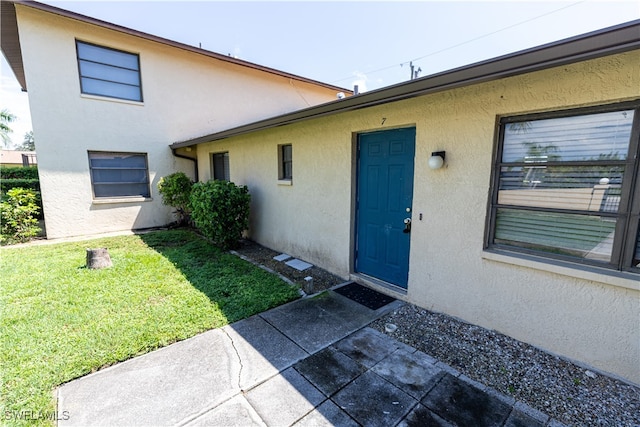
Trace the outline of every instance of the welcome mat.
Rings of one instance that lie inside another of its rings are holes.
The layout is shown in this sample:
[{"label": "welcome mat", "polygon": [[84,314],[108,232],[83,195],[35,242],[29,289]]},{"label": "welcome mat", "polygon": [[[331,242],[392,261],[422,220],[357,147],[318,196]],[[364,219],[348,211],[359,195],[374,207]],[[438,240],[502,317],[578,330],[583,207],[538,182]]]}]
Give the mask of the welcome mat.
[{"label": "welcome mat", "polygon": [[352,282],[333,290],[336,292],[352,300],[373,310],[376,310],[396,300],[389,296],[388,296],[354,282]]}]

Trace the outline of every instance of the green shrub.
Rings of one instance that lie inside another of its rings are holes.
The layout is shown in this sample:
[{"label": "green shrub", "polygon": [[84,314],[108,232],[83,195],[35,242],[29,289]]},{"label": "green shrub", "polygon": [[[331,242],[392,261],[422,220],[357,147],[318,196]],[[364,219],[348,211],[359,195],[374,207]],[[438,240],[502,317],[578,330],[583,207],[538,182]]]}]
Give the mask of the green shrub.
[{"label": "green shrub", "polygon": [[16,166],[0,166],[0,179],[4,180],[7,179],[17,179],[34,180],[38,180],[38,171],[37,166],[24,167]]},{"label": "green shrub", "polygon": [[188,222],[190,212],[189,205],[189,198],[193,184],[193,182],[182,172],[176,172],[160,179],[158,186],[159,191],[162,196],[163,204],[170,206],[175,207],[177,216],[178,223],[182,224]]},{"label": "green shrub", "polygon": [[191,216],[197,228],[207,237],[213,240],[215,244],[226,250],[236,248],[244,230],[248,228],[250,197],[247,186],[238,186],[231,182],[217,180],[204,183],[197,183],[193,185],[190,198]]},{"label": "green shrub", "polygon": [[5,194],[11,189],[16,188],[22,188],[29,189],[35,191],[40,191],[39,179],[9,178],[5,179],[3,178],[0,184],[2,193]]},{"label": "green shrub", "polygon": [[0,204],[0,218],[1,222],[0,231],[0,241],[4,244],[8,244],[26,241],[33,237],[37,236],[40,230],[37,218],[40,209],[36,203],[36,195],[34,191],[22,188],[15,188],[7,191],[6,196]]}]

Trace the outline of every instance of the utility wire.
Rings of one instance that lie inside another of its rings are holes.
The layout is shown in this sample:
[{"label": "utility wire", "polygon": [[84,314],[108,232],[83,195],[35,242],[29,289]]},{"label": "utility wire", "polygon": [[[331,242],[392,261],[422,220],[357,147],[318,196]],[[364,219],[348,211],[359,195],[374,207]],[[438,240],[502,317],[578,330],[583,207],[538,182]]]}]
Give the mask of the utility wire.
[{"label": "utility wire", "polygon": [[[479,36],[454,45],[441,49],[399,64],[401,67],[412,62],[427,58],[441,53],[476,41],[496,34],[530,22],[547,16],[558,12],[585,2],[587,0],[581,0],[576,2],[551,11],[505,27],[489,33],[484,34]],[[397,67],[397,63],[393,65],[387,66],[382,68],[362,73],[367,75],[391,69]],[[349,79],[353,79],[355,75],[353,75],[335,80],[330,83],[335,83]]]}]

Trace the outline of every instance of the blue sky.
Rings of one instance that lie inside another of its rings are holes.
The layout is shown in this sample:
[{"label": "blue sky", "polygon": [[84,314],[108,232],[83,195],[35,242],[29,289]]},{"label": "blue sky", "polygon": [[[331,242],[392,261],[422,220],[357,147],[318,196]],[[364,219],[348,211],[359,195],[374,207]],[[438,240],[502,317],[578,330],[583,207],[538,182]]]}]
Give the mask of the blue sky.
[{"label": "blue sky", "polygon": [[[351,89],[357,83],[361,91],[371,90],[409,80],[411,61],[420,72],[420,77],[636,19],[640,19],[640,7],[637,1],[512,1],[413,1],[409,2],[355,1],[351,2],[261,1],[44,1],[55,6],[145,32],[278,69]],[[22,93],[3,57],[1,66],[0,107],[8,109],[19,118],[12,126],[14,145],[22,142],[24,133],[31,130],[27,95]]]}]

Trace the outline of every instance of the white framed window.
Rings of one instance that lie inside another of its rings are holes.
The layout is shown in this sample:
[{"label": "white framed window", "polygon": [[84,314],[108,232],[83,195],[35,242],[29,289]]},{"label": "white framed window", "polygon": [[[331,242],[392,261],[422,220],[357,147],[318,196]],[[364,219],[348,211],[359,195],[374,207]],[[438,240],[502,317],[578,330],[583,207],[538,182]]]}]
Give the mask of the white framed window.
[{"label": "white framed window", "polygon": [[76,41],[77,56],[80,81],[81,93],[141,102],[143,101],[142,93],[139,55],[80,41]]},{"label": "white framed window", "polygon": [[88,153],[92,187],[95,199],[137,197],[150,197],[150,192],[147,155],[143,153],[102,152],[91,151]]},{"label": "white framed window", "polygon": [[600,266],[620,271],[640,272],[640,101],[595,108],[505,118],[501,119],[494,160],[486,235],[485,249],[513,251],[560,260]]},{"label": "white framed window", "polygon": [[292,180],[293,165],[292,152],[292,144],[284,144],[278,146],[278,157],[279,161],[278,165],[279,173],[278,180],[288,181]]},{"label": "white framed window", "polygon": [[229,163],[229,152],[223,152],[221,153],[211,153],[211,175],[214,180],[221,180],[228,181],[230,180]]}]

